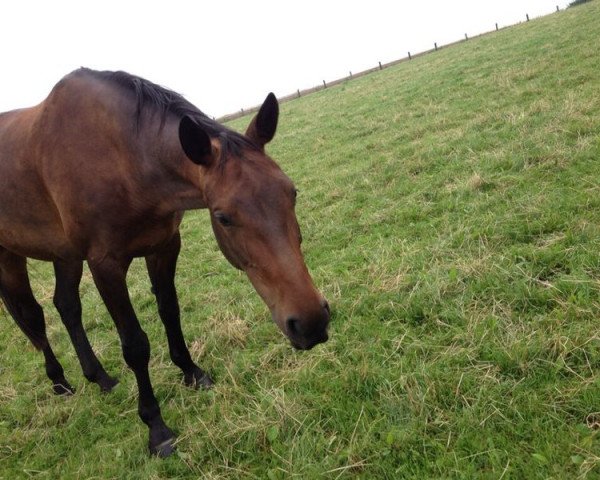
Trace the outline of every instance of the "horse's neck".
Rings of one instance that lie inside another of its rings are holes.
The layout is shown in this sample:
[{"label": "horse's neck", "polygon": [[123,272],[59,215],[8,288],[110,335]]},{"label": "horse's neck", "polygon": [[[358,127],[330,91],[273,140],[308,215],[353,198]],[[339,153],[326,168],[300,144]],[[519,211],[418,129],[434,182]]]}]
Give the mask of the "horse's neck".
[{"label": "horse's neck", "polygon": [[186,157],[180,145],[176,126],[168,122],[158,136],[155,132],[146,135],[147,142],[146,146],[147,152],[144,161],[145,179],[146,187],[152,190],[148,193],[156,196],[162,212],[168,213],[193,209],[206,208],[203,191],[203,180],[201,168]]}]

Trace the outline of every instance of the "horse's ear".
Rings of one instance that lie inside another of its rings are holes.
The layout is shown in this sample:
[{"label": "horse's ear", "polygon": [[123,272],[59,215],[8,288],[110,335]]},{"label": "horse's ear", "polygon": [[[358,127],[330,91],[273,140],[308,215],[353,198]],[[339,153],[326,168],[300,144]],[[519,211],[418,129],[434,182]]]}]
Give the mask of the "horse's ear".
[{"label": "horse's ear", "polygon": [[277,99],[273,93],[269,93],[256,116],[252,120],[246,131],[246,136],[255,142],[262,148],[264,145],[272,140],[275,134],[277,126],[279,113],[279,107]]},{"label": "horse's ear", "polygon": [[179,138],[183,151],[190,160],[196,164],[208,167],[212,163],[213,159],[212,147],[210,137],[202,127],[188,116],[184,116],[181,120],[179,126]]}]

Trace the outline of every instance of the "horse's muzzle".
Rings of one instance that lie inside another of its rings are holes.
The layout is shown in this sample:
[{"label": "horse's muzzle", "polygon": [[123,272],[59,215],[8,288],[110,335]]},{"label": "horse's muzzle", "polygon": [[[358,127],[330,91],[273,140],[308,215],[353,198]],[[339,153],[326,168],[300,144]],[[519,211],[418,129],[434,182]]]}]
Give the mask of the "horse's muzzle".
[{"label": "horse's muzzle", "polygon": [[293,316],[288,318],[285,323],[287,335],[293,347],[299,350],[309,350],[318,344],[326,342],[329,338],[327,330],[330,319],[330,309],[328,304],[324,299],[321,310],[317,315],[312,315],[311,318],[304,320]]}]

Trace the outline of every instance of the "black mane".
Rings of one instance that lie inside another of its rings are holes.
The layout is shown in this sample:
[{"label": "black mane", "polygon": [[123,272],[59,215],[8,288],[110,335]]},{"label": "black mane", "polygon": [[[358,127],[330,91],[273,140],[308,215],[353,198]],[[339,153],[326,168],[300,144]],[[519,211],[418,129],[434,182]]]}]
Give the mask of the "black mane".
[{"label": "black mane", "polygon": [[114,83],[135,96],[137,106],[135,116],[136,128],[140,128],[142,120],[142,114],[146,109],[151,109],[160,116],[160,128],[162,129],[168,115],[172,114],[180,118],[188,115],[205,130],[211,138],[215,138],[219,140],[224,151],[239,155],[243,149],[258,150],[258,146],[245,136],[227,128],[209,117],[178,93],[153,83],[143,78],[121,71],[98,71],[82,68],[82,70],[98,78]]}]

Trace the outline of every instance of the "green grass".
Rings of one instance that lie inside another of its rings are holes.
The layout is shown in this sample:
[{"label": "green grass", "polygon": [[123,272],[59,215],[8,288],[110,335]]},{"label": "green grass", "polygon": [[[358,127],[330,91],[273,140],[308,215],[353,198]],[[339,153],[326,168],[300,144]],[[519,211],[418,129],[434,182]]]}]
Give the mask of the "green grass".
[{"label": "green grass", "polygon": [[[72,347],[51,303],[53,283],[49,265],[31,261],[32,284],[47,314],[51,341],[78,393],[69,399],[53,396],[40,358],[3,310],[0,316],[0,478],[18,478],[331,478],[600,479],[600,214],[600,2],[591,3],[463,43],[283,105],[279,133],[269,150],[299,187],[298,209],[307,263],[333,309],[331,340],[309,352],[293,352],[244,276],[226,264],[213,239],[206,212],[188,213],[183,226],[184,247],[177,278],[185,330],[194,358],[215,377],[218,385],[210,392],[197,392],[182,386],[177,369],[172,366],[142,263],[135,262],[129,279],[132,297],[152,345],[151,375],[167,422],[179,433],[178,453],[163,461],[147,456],[147,431],[136,415],[136,383],[122,361],[117,335],[87,272],[82,287],[85,323],[92,342],[108,370],[122,381],[111,395],[102,395],[83,379]],[[249,119],[240,119],[232,125],[243,130]]]}]

